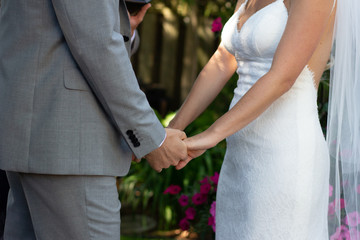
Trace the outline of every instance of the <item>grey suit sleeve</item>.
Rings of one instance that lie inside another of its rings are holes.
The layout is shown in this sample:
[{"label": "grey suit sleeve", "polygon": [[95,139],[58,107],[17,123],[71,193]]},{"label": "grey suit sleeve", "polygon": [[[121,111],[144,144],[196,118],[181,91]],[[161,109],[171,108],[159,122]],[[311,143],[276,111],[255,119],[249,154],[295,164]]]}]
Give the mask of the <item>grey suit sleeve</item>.
[{"label": "grey suit sleeve", "polygon": [[129,59],[124,40],[124,36],[120,32],[119,0],[51,0],[60,26],[71,52],[95,95],[115,126],[125,138],[135,155],[139,158],[145,155],[158,147],[165,137],[165,131],[158,119],[149,105],[144,94],[139,87]]}]

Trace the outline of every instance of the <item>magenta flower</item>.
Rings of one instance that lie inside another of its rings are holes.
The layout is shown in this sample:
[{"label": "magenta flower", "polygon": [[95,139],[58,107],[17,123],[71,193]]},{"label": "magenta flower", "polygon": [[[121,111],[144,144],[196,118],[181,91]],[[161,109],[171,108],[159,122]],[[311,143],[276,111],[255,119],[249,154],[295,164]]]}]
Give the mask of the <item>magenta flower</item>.
[{"label": "magenta flower", "polygon": [[340,201],[340,207],[341,209],[345,208],[346,204],[345,200],[341,198]]},{"label": "magenta flower", "polygon": [[340,228],[337,228],[336,232],[330,236],[330,240],[339,240],[340,232]]},{"label": "magenta flower", "polygon": [[346,204],[345,200],[344,199],[336,200],[335,198],[335,200],[329,203],[328,208],[328,213],[329,215],[333,215],[335,213],[336,205],[337,207],[339,203],[340,205],[340,209],[341,209],[345,208]]},{"label": "magenta flower", "polygon": [[211,189],[211,184],[207,183],[206,183],[200,186],[200,193],[203,194],[208,194]]},{"label": "magenta flower", "polygon": [[207,198],[207,196],[200,193],[196,193],[192,198],[192,202],[196,205],[200,205],[206,202]]},{"label": "magenta flower", "polygon": [[164,192],[164,194],[168,194],[175,195],[179,193],[180,193],[181,189],[181,187],[177,185],[170,185]]},{"label": "magenta flower", "polygon": [[212,216],[215,217],[216,215],[216,201],[214,201],[211,205],[211,207],[209,211]]},{"label": "magenta flower", "polygon": [[182,218],[184,219],[180,220],[179,227],[184,231],[189,229],[190,228],[190,224],[186,218]]},{"label": "magenta flower", "polygon": [[335,201],[331,201],[333,202],[329,203],[328,208],[328,215],[332,215],[335,214]]},{"label": "magenta flower", "polygon": [[208,218],[208,224],[210,227],[211,225],[214,232],[216,231],[216,222],[215,217],[211,216]]},{"label": "magenta flower", "polygon": [[331,185],[329,185],[329,196],[330,198],[333,194],[333,186]]},{"label": "magenta flower", "polygon": [[194,208],[190,207],[185,211],[186,219],[192,220],[194,219],[196,214],[196,210]]},{"label": "magenta flower", "polygon": [[332,235],[330,236],[330,240],[350,240],[350,233],[347,227],[343,225],[342,226],[337,228],[336,232]]},{"label": "magenta flower", "polygon": [[188,205],[189,199],[190,198],[186,195],[181,195],[179,199],[178,200],[178,201],[180,205],[181,206],[183,207]]},{"label": "magenta flower", "polygon": [[352,227],[356,227],[359,223],[360,225],[360,216],[358,212],[356,210],[355,212],[349,213],[345,218],[345,223],[350,226]]},{"label": "magenta flower", "polygon": [[223,26],[221,21],[221,17],[219,17],[215,19],[212,24],[212,32],[219,32],[221,31]]},{"label": "magenta flower", "polygon": [[203,177],[205,178],[200,181],[201,184],[205,184],[209,183],[208,177]]},{"label": "magenta flower", "polygon": [[351,228],[349,231],[351,238],[352,239],[356,240],[360,240],[360,232],[356,230],[358,229],[354,228]]},{"label": "magenta flower", "polygon": [[351,240],[350,237],[350,233],[347,227],[342,225],[341,227],[340,236],[339,235],[340,239]]},{"label": "magenta flower", "polygon": [[211,181],[216,185],[218,184],[219,176],[218,172],[215,172],[214,176],[210,177]]}]

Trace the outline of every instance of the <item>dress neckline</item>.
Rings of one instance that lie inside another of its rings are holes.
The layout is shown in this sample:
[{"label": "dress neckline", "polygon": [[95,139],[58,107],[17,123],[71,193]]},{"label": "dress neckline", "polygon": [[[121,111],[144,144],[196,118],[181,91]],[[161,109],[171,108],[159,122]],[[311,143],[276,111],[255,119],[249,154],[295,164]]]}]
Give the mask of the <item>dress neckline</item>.
[{"label": "dress neckline", "polygon": [[248,1],[249,0],[247,0],[243,2],[237,11],[238,14],[239,12],[241,13],[237,16],[236,29],[238,33],[242,33],[241,32],[244,27],[248,22],[250,20],[267,9],[271,6],[278,2],[281,2],[283,7],[287,8],[286,7],[283,1],[284,0],[275,0],[272,2],[268,4],[252,14],[242,25],[239,30],[238,23],[241,17],[241,15],[245,10],[246,5]]}]

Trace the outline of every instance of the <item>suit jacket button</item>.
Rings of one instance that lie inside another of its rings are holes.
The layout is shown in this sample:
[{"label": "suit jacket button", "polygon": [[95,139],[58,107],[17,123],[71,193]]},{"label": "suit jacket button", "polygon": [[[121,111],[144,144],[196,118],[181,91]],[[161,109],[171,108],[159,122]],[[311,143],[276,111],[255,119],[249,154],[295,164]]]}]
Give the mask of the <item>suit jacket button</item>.
[{"label": "suit jacket button", "polygon": [[140,142],[136,141],[138,142],[135,142],[133,143],[134,147],[139,147],[140,146]]},{"label": "suit jacket button", "polygon": [[128,42],[129,41],[129,37],[124,35],[123,34],[124,42]]},{"label": "suit jacket button", "polygon": [[128,136],[133,135],[133,131],[132,130],[128,130],[126,133]]}]

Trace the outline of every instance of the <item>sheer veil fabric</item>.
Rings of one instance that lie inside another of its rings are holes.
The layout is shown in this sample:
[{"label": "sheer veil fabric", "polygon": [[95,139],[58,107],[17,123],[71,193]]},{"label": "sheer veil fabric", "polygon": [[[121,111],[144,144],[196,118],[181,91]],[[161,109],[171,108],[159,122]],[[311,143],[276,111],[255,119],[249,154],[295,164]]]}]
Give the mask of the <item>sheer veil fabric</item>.
[{"label": "sheer veil fabric", "polygon": [[334,59],[334,64],[331,72],[327,140],[329,146],[332,170],[330,182],[331,184],[330,191],[334,193],[329,206],[329,226],[331,239],[360,239],[360,139],[360,0],[337,0],[334,43],[333,53]]}]

